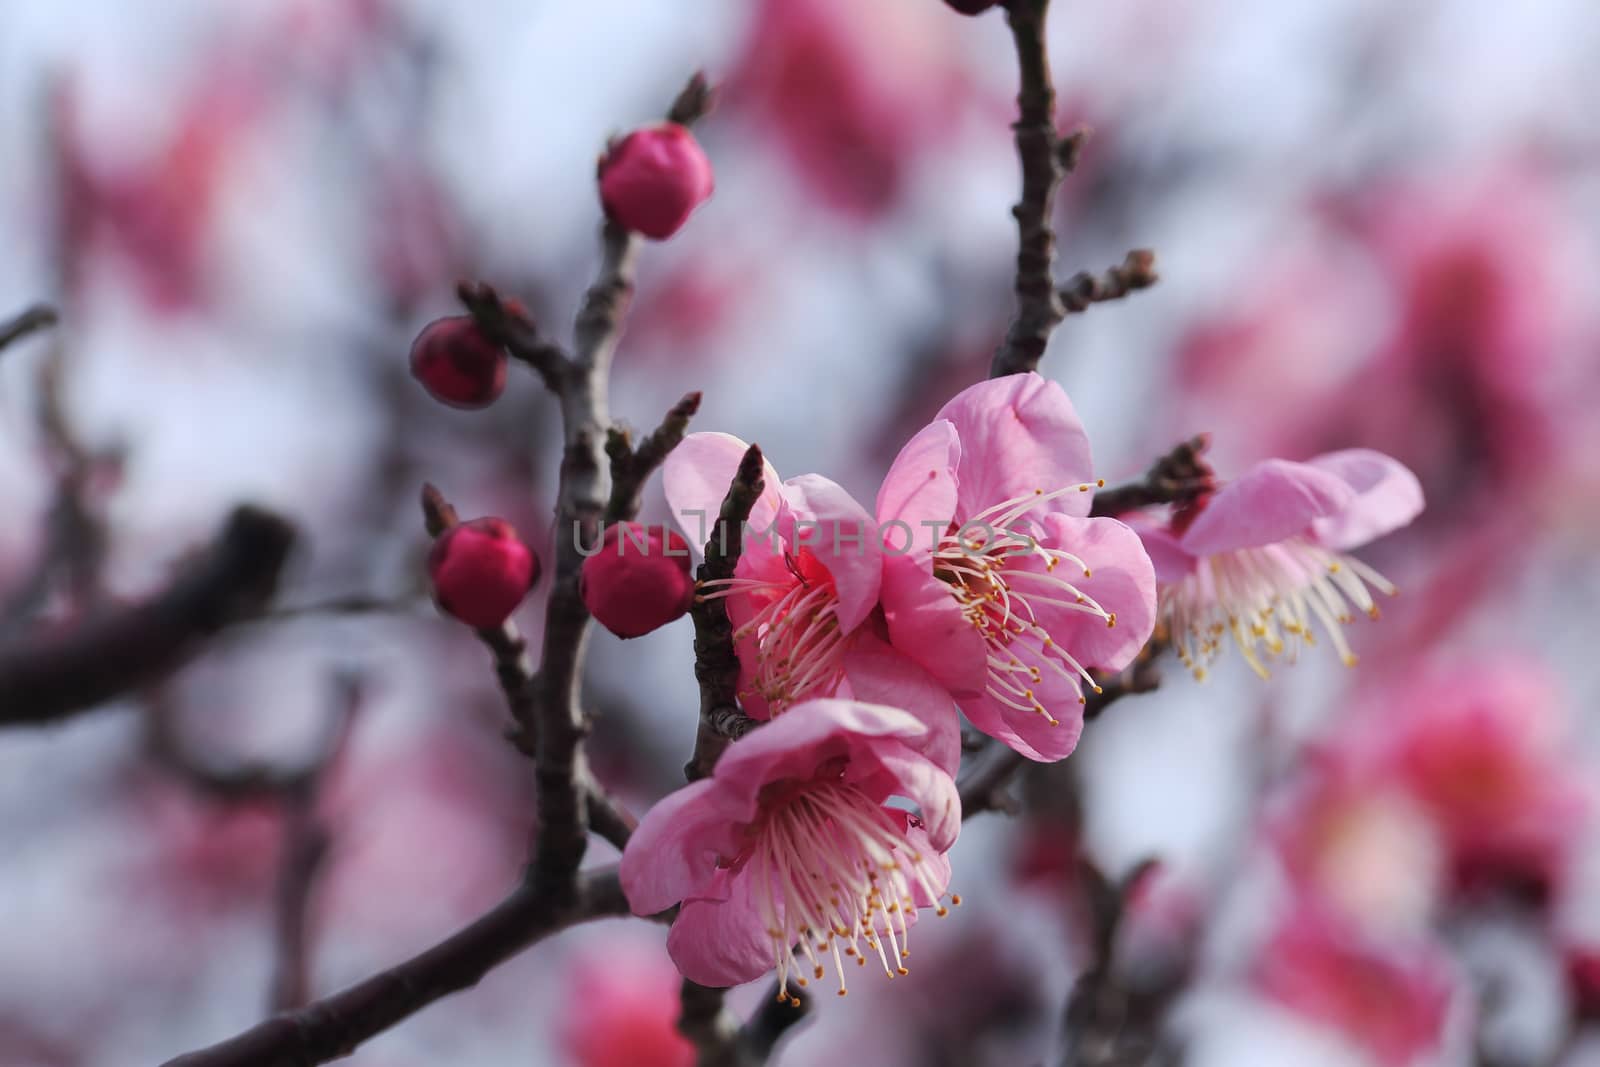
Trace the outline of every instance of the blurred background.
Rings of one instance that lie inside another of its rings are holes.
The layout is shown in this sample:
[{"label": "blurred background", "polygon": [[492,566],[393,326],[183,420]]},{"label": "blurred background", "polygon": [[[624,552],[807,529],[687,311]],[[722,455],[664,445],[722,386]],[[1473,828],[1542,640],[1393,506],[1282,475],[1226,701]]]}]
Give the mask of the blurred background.
[{"label": "blurred background", "polygon": [[[0,733],[0,1065],[33,1067],[151,1064],[258,1022],[273,996],[275,886],[297,813],[280,798],[215,789],[228,768],[303,766],[344,708],[339,679],[359,678],[358,713],[312,805],[329,839],[309,905],[309,996],[324,995],[430,945],[498,900],[518,876],[530,825],[531,774],[503,736],[505,710],[481,645],[427,603],[417,488],[433,480],[466,515],[501,514],[547,551],[559,425],[553,403],[527,373],[487,412],[454,412],[432,402],[406,373],[408,343],[468,276],[522,298],[549,333],[562,334],[599,257],[594,162],[608,136],[654,118],[697,66],[723,84],[720,108],[697,131],[716,167],[717,194],[673,241],[649,246],[614,377],[613,414],[646,429],[686,390],[706,392],[696,425],[759,441],[784,476],[819,470],[868,501],[900,443],[984,369],[1012,309],[1015,60],[1001,13],[967,20],[935,0],[239,0],[0,5],[0,317],[47,299],[64,321],[0,359],[0,634],[64,625],[157,588],[238,501],[280,510],[305,534],[278,602],[290,609],[356,597],[383,611],[290,611],[235,629],[172,683],[57,727]],[[909,979],[860,983],[790,1040],[779,1062],[934,1065],[1054,1063],[1070,981],[1092,958],[1081,854],[1116,878],[1148,859],[1117,935],[1116,969],[1137,1010],[1165,1020],[1162,1061],[1198,1065],[1600,1064],[1600,986],[1599,661],[1592,651],[1600,582],[1600,225],[1600,9],[1590,0],[1189,0],[1055,1],[1050,36],[1062,124],[1095,131],[1059,198],[1060,278],[1157,249],[1160,285],[1068,318],[1040,369],[1068,387],[1110,483],[1136,474],[1183,436],[1209,430],[1217,471],[1363,444],[1415,468],[1430,500],[1421,520],[1362,553],[1403,590],[1379,622],[1354,625],[1355,671],[1321,647],[1263,684],[1232,656],[1199,685],[1171,662],[1160,691],[1115,705],[1067,762],[1026,776],[1020,815],[974,818],[952,855],[965,907],[923,931]],[[614,921],[562,934],[359,1050],[353,1065],[679,1065],[675,978],[656,926]],[[597,634],[588,677],[597,773],[639,810],[680,783],[697,707],[687,620],[628,644]],[[536,639],[543,605],[536,593],[518,617]],[[645,517],[666,517],[653,485]]]}]

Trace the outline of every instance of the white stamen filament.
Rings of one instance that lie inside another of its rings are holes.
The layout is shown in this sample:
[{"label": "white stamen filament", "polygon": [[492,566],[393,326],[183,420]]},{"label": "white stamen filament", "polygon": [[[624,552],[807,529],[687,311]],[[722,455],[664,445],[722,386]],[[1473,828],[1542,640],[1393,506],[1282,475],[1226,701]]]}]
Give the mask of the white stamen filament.
[{"label": "white stamen filament", "polygon": [[787,986],[792,975],[800,987],[825,976],[824,958],[832,958],[841,996],[847,993],[842,954],[865,965],[867,949],[876,955],[889,979],[908,973],[903,961],[909,958],[909,915],[916,911],[918,890],[927,901],[938,901],[945,893],[933,865],[934,857],[912,846],[894,813],[875,802],[855,786],[836,781],[813,782],[777,804],[751,831],[753,842],[745,857],[756,906],[771,940],[780,1001],[792,999]]},{"label": "white stamen filament", "polygon": [[770,715],[776,715],[805,697],[833,692],[842,673],[842,660],[848,642],[837,621],[838,599],[832,583],[812,585],[795,574],[779,579],[724,579],[701,582],[699,597],[704,600],[766,594],[766,602],[734,635],[736,642],[755,637],[757,644],[753,689],[767,704]]},{"label": "white stamen filament", "polygon": [[1342,626],[1353,621],[1352,608],[1376,618],[1380,613],[1370,591],[1392,596],[1398,591],[1381,574],[1350,556],[1340,554],[1300,537],[1281,542],[1202,558],[1191,575],[1162,589],[1160,611],[1181,661],[1201,680],[1222,649],[1224,636],[1230,636],[1251,669],[1262,678],[1270,677],[1264,661],[1282,655],[1294,663],[1300,648],[1314,646],[1313,616],[1347,667],[1357,661],[1345,638]]},{"label": "white stamen filament", "polygon": [[[1005,528],[1038,506],[1065,494],[1089,491],[1093,486],[1086,483],[1047,493],[1041,489],[990,507],[946,535],[934,555],[934,574],[948,583],[968,622],[983,637],[988,648],[988,696],[1014,710],[1039,714],[1052,726],[1060,724],[1056,715],[1040,701],[1035,689],[1047,669],[1070,681],[1083,704],[1082,685],[1100,691],[1086,668],[1039,624],[1036,606],[1079,612],[1097,617],[1113,628],[1117,618],[1073,583],[1055,574],[1061,563],[1089,578],[1091,571],[1081,558],[1064,550],[1045,547],[1026,532]],[[1045,570],[1026,569],[1010,561],[1026,557],[1045,557]],[[1023,684],[1017,675],[1026,675],[1033,685]],[[972,532],[982,526],[982,537]]]}]

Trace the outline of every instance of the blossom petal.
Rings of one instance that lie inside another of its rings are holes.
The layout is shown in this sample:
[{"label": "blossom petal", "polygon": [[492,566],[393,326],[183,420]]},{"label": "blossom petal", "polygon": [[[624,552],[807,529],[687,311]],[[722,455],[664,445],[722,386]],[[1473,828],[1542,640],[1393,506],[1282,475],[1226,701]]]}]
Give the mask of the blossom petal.
[{"label": "blossom petal", "polygon": [[928,726],[928,736],[915,746],[949,774],[957,773],[960,760],[960,727],[958,714],[948,691],[912,660],[872,633],[863,630],[857,633],[843,663],[846,682],[839,695],[867,702],[905,709]]},{"label": "blossom petal", "polygon": [[1367,449],[1350,449],[1320,455],[1308,461],[1309,465],[1333,474],[1348,484],[1354,492],[1355,498],[1339,513],[1314,520],[1313,531],[1322,544],[1340,551],[1362,545],[1409,523],[1424,509],[1423,491],[1414,473],[1400,462],[1382,453]]},{"label": "blossom petal", "polygon": [[864,620],[878,602],[881,579],[881,545],[873,517],[840,485],[820,475],[808,474],[791,479],[781,487],[783,502],[777,521],[778,532],[796,552],[809,548],[816,560],[832,575],[839,602],[838,613],[841,630],[850,632]]},{"label": "blossom petal", "polygon": [[964,615],[948,586],[934,577],[928,566],[906,557],[888,556],[884,560],[882,601],[891,644],[918,663],[957,698],[982,692],[987,652],[984,641]]},{"label": "blossom petal", "polygon": [[1340,476],[1312,465],[1271,458],[1257,464],[1215,494],[1179,540],[1184,550],[1195,556],[1207,556],[1264,545],[1308,533],[1315,519],[1336,515],[1351,504],[1356,492]]},{"label": "blossom petal", "polygon": [[825,698],[800,702],[729,746],[718,760],[712,775],[721,788],[719,802],[734,820],[747,823],[755,818],[762,787],[777,781],[811,779],[820,765],[833,759],[871,758],[874,747],[886,743],[920,745],[929,728],[909,713],[896,708],[850,700]]},{"label": "blossom petal", "polygon": [[718,786],[709,779],[680,788],[651,807],[629,840],[620,862],[619,874],[623,890],[635,915],[652,916],[686,899],[702,894],[716,873],[719,856],[732,856],[738,852],[737,826],[718,802]]},{"label": "blossom petal", "polygon": [[[1041,547],[1065,550],[1082,559],[1092,574],[1086,578],[1068,562],[1059,562],[1049,576],[1067,582],[1117,618],[1114,627],[1101,618],[1062,604],[1041,604],[1037,597],[1030,597],[1038,623],[1048,631],[1055,643],[1085,666],[1117,671],[1131,662],[1152,635],[1156,613],[1156,576],[1151,560],[1137,532],[1116,519],[1049,515],[1042,521]],[[1013,557],[1019,569],[1037,574],[1045,571],[1046,556],[1042,553]],[[1028,595],[1043,585],[1042,580],[1008,579],[1012,587]],[[1072,595],[1064,590],[1052,593],[1053,600],[1069,600]]]},{"label": "blossom petal", "polygon": [[[749,446],[739,438],[724,433],[700,432],[690,434],[670,453],[663,467],[663,488],[674,517],[696,553],[703,551],[730,485]],[[778,474],[771,464],[764,460],[763,490],[751,511],[749,524],[752,529],[765,531],[775,520],[781,500]]]},{"label": "blossom petal", "polygon": [[961,827],[961,806],[959,792],[952,776],[923,755],[900,743],[884,743],[874,747],[872,751],[852,765],[847,776],[881,800],[894,795],[916,803],[929,840],[934,850],[941,853],[947,851],[955,841]]},{"label": "blossom petal", "polygon": [[690,980],[709,987],[720,988],[743,984],[772,970],[775,947],[754,901],[751,871],[747,868],[737,872],[719,870],[713,898],[690,900],[679,911],[667,938],[668,953],[681,973]]},{"label": "blossom petal", "polygon": [[1083,721],[1079,686],[1059,674],[1045,673],[1032,685],[1037,696],[1057,720],[1055,725],[1035,711],[1011,707],[987,693],[960,700],[960,706],[974,727],[989,736],[996,738],[1027,758],[1041,762],[1053,762],[1064,758],[1073,752],[1082,733]]},{"label": "blossom petal", "polygon": [[[956,395],[935,417],[953,422],[961,441],[958,472],[958,515],[963,521],[975,518],[991,507],[1042,490],[1047,492],[1094,481],[1093,466],[1087,434],[1062,386],[1031,371],[979,383]],[[1069,493],[1042,506],[1040,510],[1087,516],[1092,500],[1092,492]]]},{"label": "blossom petal", "polygon": [[919,560],[931,555],[945,529],[956,516],[958,491],[956,474],[961,455],[961,443],[954,423],[939,418],[913,436],[896,457],[879,490],[875,510],[880,526],[894,525],[883,531],[885,551],[890,554],[910,556]]},{"label": "blossom petal", "polygon": [[1182,548],[1178,539],[1166,525],[1152,523],[1131,515],[1127,523],[1139,537],[1153,565],[1157,581],[1163,584],[1177,583],[1195,572],[1197,559]]}]

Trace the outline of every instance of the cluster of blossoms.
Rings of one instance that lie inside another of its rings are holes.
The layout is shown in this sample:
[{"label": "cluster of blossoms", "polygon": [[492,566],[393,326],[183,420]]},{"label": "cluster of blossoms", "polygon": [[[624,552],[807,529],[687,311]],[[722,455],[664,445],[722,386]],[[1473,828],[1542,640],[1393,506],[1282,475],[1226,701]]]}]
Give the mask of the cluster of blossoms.
[{"label": "cluster of blossoms", "polygon": [[[845,994],[844,960],[876,961],[890,978],[906,973],[910,932],[922,907],[945,913],[951,873],[947,855],[962,821],[956,781],[961,719],[1031,760],[1058,761],[1075,750],[1098,673],[1125,669],[1159,631],[1200,676],[1230,634],[1248,665],[1265,676],[1264,660],[1310,644],[1318,624],[1348,664],[1354,659],[1340,629],[1355,610],[1377,615],[1372,593],[1394,589],[1347,551],[1411,520],[1423,506],[1416,479],[1401,465],[1373,451],[1345,451],[1298,463],[1269,459],[1227,485],[1208,478],[1164,515],[1092,516],[1096,480],[1085,428],[1061,387],[1031,372],[983,382],[954,397],[894,458],[870,511],[835,482],[814,473],[785,480],[767,463],[732,577],[693,581],[690,563],[750,447],[726,433],[692,433],[671,452],[663,471],[666,498],[684,534],[631,522],[612,523],[584,554],[580,590],[590,614],[620,638],[640,637],[684,615],[694,602],[721,602],[732,626],[740,705],[765,726],[728,746],[710,774],[654,806],[630,840],[621,863],[621,882],[635,913],[650,916],[678,906],[668,949],[683,975],[706,986],[737,985],[774,969],[781,999],[833,969]],[[659,240],[672,236],[713,190],[710,167],[688,129],[670,122],[638,130],[613,144],[599,166],[600,195],[612,223]],[[538,578],[538,558],[501,519],[479,519],[444,532],[429,559],[440,608],[481,630],[501,626]],[[467,409],[489,406],[506,387],[507,354],[470,315],[430,323],[411,350],[412,373],[440,402]],[[955,5],[972,14],[989,4]]]},{"label": "cluster of blossoms", "polygon": [[[1126,668],[1149,642],[1163,610],[1226,616],[1246,593],[1236,582],[1185,583],[1207,560],[1164,574],[1152,556],[1180,543],[1179,527],[1209,509],[1209,526],[1255,531],[1242,546],[1216,538],[1191,551],[1221,554],[1238,549],[1297,561],[1249,590],[1254,620],[1321,616],[1333,590],[1364,606],[1340,567],[1375,585],[1383,580],[1339,552],[1414,514],[1421,496],[1405,496],[1405,471],[1382,457],[1357,452],[1307,465],[1269,465],[1326,481],[1321,495],[1296,508],[1278,480],[1263,493],[1254,474],[1193,503],[1167,524],[1090,516],[1097,487],[1086,432],[1064,390],[1034,372],[982,382],[957,395],[896,456],[870,511],[825,476],[807,474],[784,481],[767,465],[733,577],[703,582],[697,595],[726,606],[740,668],[738,697],[748,715],[768,724],[730,745],[706,780],[689,785],[652,809],[624,852],[621,877],[634,912],[650,916],[680,905],[668,948],[684,975],[710,987],[735,985],[774,969],[782,996],[834,969],[844,994],[843,963],[876,961],[890,978],[905,973],[910,929],[920,908],[944,910],[960,810],[956,784],[960,718],[1032,760],[1057,761],[1075,750],[1097,674]],[[723,433],[688,436],[665,464],[665,494],[691,545],[702,543],[748,445]]]},{"label": "cluster of blossoms", "polygon": [[[1261,990],[1298,1013],[1360,1038],[1380,1063],[1402,1067],[1438,1049],[1461,978],[1432,931],[1443,913],[1515,898],[1538,915],[1553,914],[1573,891],[1575,854],[1592,816],[1594,792],[1571,760],[1555,689],[1537,663],[1503,656],[1452,670],[1432,669],[1380,692],[1337,740],[1311,752],[1308,770],[1273,815],[1267,837],[1286,877],[1291,907],[1261,953],[1255,976]],[[1583,996],[1582,975],[1573,975],[1577,996]]]}]

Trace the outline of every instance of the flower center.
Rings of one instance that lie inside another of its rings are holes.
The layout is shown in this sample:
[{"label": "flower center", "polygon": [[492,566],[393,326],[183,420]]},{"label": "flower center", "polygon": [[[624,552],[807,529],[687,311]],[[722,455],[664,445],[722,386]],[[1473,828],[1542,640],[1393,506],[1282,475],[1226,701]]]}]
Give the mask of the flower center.
[{"label": "flower center", "polygon": [[1264,679],[1270,675],[1262,661],[1285,654],[1292,663],[1301,648],[1315,645],[1311,621],[1315,618],[1348,667],[1357,663],[1341,628],[1353,620],[1352,607],[1376,619],[1380,613],[1370,590],[1393,596],[1397,589],[1376,571],[1350,556],[1336,553],[1301,537],[1276,543],[1201,558],[1194,572],[1162,590],[1160,608],[1181,661],[1203,681],[1207,668],[1219,653],[1228,634],[1254,672]]},{"label": "flower center", "polygon": [[[819,781],[795,790],[770,807],[764,819],[749,830],[753,841],[737,860],[753,880],[755,904],[771,938],[780,999],[800,1003],[787,991],[791,975],[800,987],[825,976],[825,959],[831,956],[842,996],[846,994],[844,956],[865,967],[868,953],[875,954],[889,978],[908,973],[909,927],[919,899],[933,903],[940,917],[948,911],[938,900],[945,895],[944,875],[931,853],[912,844],[907,831],[919,824],[909,813],[875,803],[857,787],[838,781]],[[951,895],[951,904],[960,905],[960,895]]]},{"label": "flower center", "polygon": [[[1086,700],[1081,691],[1085,684],[1096,694],[1102,691],[1083,665],[1054,639],[1039,619],[1041,607],[1047,615],[1064,610],[1092,615],[1114,628],[1117,617],[1056,571],[1063,562],[1087,579],[1092,573],[1082,559],[1065,550],[1046,547],[1030,534],[1009,527],[1032,509],[1066,493],[1090,491],[1094,486],[1083,484],[1048,493],[1041,489],[994,506],[945,533],[933,557],[934,575],[948,584],[967,621],[985,641],[987,653],[986,693],[1010,709],[1041,714],[1052,727],[1060,721],[1036,694],[1048,671],[1068,680],[1082,705]],[[1043,570],[1019,565],[1019,557],[1043,558]]]},{"label": "flower center", "polygon": [[769,715],[776,715],[805,698],[834,692],[842,675],[847,639],[838,622],[838,594],[829,574],[806,558],[811,554],[803,549],[800,558],[786,552],[787,573],[777,578],[732,578],[702,582],[699,599],[746,597],[755,614],[734,632],[735,643],[755,638],[756,651],[751,688],[768,706]]}]

